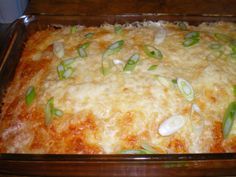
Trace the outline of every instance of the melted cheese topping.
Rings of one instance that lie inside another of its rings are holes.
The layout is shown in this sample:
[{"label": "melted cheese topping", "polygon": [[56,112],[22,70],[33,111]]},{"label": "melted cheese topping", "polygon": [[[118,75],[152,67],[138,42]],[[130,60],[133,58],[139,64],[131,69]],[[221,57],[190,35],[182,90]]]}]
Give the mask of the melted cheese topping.
[{"label": "melted cheese topping", "polygon": [[[224,112],[230,102],[235,100],[231,86],[236,85],[236,62],[230,55],[231,50],[228,44],[215,38],[213,33],[220,33],[236,37],[235,24],[229,23],[222,23],[202,24],[198,26],[189,26],[187,31],[180,30],[177,25],[170,23],[146,22],[137,26],[123,25],[121,33],[115,33],[113,25],[106,25],[99,27],[78,27],[78,31],[71,33],[71,27],[64,27],[58,30],[49,29],[35,33],[27,42],[13,81],[9,87],[5,96],[0,119],[0,152],[19,153],[63,153],[96,154],[118,153],[123,150],[133,150],[142,149],[142,142],[148,144],[158,153],[194,153],[217,152],[236,152],[236,127],[235,122],[229,137],[224,140],[222,136],[222,123]],[[176,132],[168,136],[161,136],[158,132],[160,125],[170,117],[180,115],[186,118],[185,124]],[[195,96],[193,101],[186,100],[172,80],[178,78],[183,78],[191,84]],[[54,97],[54,107],[63,111],[63,117],[54,116],[51,124],[45,126],[45,107],[48,100]],[[57,68],[59,64],[73,57],[74,61],[70,66],[74,72],[66,78],[59,79]],[[200,42],[190,47],[183,47],[184,35],[192,31],[200,31]],[[102,57],[107,47],[119,40],[124,40],[124,44],[119,51],[105,58]],[[161,60],[152,58],[145,53],[142,46],[147,44],[152,46],[161,51],[163,56]],[[128,60],[135,53],[140,54],[140,60],[133,71],[126,73],[123,69]],[[31,105],[27,106],[25,102],[25,93],[30,85],[35,87],[36,97]],[[85,50],[88,56],[82,58],[78,55],[77,48],[89,41],[89,45]],[[209,48],[212,43],[222,43],[221,55],[214,55],[216,51]],[[110,72],[105,77],[101,72],[102,61],[110,63]],[[55,51],[55,42],[59,43],[64,47],[60,54],[60,59]],[[158,65],[155,70],[147,70],[151,65]],[[93,33],[93,37],[85,38],[89,32]],[[192,104],[198,107],[198,111],[194,111]]]}]

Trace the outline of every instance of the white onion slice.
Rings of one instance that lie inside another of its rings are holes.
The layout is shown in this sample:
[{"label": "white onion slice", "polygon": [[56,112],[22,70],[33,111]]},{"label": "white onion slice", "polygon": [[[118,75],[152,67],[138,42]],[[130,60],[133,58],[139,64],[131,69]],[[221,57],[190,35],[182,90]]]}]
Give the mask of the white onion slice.
[{"label": "white onion slice", "polygon": [[195,112],[200,113],[201,111],[201,110],[198,105],[194,103],[192,106],[192,108]]},{"label": "white onion slice", "polygon": [[159,130],[159,134],[162,136],[168,136],[176,132],[183,127],[186,122],[186,118],[184,116],[180,115],[174,115],[176,116],[172,116],[166,120],[160,125]]},{"label": "white onion slice", "polygon": [[123,65],[124,63],[124,62],[118,59],[113,59],[113,63],[116,65]]},{"label": "white onion slice", "polygon": [[64,45],[62,41],[55,41],[53,44],[53,51],[55,55],[59,58],[62,58],[64,55]]},{"label": "white onion slice", "polygon": [[155,44],[159,45],[160,44],[165,40],[166,34],[166,29],[165,31],[164,27],[161,26],[159,27],[158,28],[155,33],[157,33],[155,35],[155,39],[154,40]]}]

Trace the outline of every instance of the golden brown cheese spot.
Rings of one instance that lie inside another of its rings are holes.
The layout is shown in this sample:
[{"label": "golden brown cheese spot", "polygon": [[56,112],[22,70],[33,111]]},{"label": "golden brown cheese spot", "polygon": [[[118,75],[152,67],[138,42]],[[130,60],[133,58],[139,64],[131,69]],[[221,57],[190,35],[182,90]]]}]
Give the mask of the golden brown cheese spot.
[{"label": "golden brown cheese spot", "polygon": [[199,106],[200,110],[204,111],[206,107],[206,105],[203,100],[197,99],[196,100],[196,104]]},{"label": "golden brown cheese spot", "polygon": [[215,103],[217,99],[213,94],[213,91],[209,89],[205,90],[205,95],[208,100],[213,103]]},{"label": "golden brown cheese spot", "polygon": [[223,137],[222,132],[222,123],[220,122],[215,122],[213,125],[212,134],[213,132],[213,143],[210,149],[210,152],[218,153],[220,152],[224,152],[224,148],[222,146]]},{"label": "golden brown cheese spot", "polygon": [[185,106],[181,111],[181,114],[184,115],[186,115],[190,113],[191,109],[191,105],[189,105]]},{"label": "golden brown cheese spot", "polygon": [[236,137],[228,137],[230,138],[225,139],[223,145],[224,149],[228,152],[236,152]]},{"label": "golden brown cheese spot", "polygon": [[86,118],[86,120],[74,125],[71,125],[61,133],[60,137],[63,137],[64,140],[65,150],[66,153],[74,153],[93,154],[97,154],[102,152],[102,148],[97,145],[88,143],[89,142],[86,138],[88,133],[91,133],[94,137],[99,136],[99,133],[98,126],[95,122],[95,116],[90,113]]},{"label": "golden brown cheese spot", "polygon": [[187,153],[188,151],[186,147],[186,145],[184,139],[180,139],[175,138],[171,139],[169,144],[168,146],[169,150],[170,148],[172,152],[179,153]]},{"label": "golden brown cheese spot", "polygon": [[39,131],[35,131],[34,134],[34,138],[30,147],[30,149],[32,152],[43,151],[42,153],[47,152],[47,143],[48,143],[50,139],[50,135],[49,135],[50,133],[46,126],[43,124],[39,126],[36,128],[41,130]]},{"label": "golden brown cheese spot", "polygon": [[139,148],[139,146],[138,142],[139,138],[135,135],[128,135],[123,141],[125,142],[123,143],[124,145],[123,149],[135,149]]}]

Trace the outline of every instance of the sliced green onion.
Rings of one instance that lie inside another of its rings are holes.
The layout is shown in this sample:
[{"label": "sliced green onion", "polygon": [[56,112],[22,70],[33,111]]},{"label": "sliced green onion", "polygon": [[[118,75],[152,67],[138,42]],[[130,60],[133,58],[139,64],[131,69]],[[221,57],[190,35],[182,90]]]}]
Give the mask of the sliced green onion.
[{"label": "sliced green onion", "polygon": [[115,33],[117,34],[121,34],[122,32],[122,26],[120,25],[115,25],[114,28]]},{"label": "sliced green onion", "polygon": [[124,40],[120,40],[118,41],[117,41],[113,43],[109,46],[108,47],[104,53],[103,56],[103,58],[111,55],[115,53],[119,52],[124,44]]},{"label": "sliced green onion", "polygon": [[83,58],[87,57],[87,54],[84,48],[78,48],[77,51],[80,57]]},{"label": "sliced green onion", "polygon": [[223,55],[223,51],[219,50],[215,50],[217,51],[214,51],[210,53],[206,56],[206,59],[209,61],[213,61],[219,58]]},{"label": "sliced green onion", "polygon": [[53,97],[49,99],[46,105],[45,110],[45,124],[48,125],[52,122],[53,118],[54,103],[54,98]]},{"label": "sliced green onion", "polygon": [[236,40],[232,40],[230,43],[230,47],[231,47],[233,53],[236,53]]},{"label": "sliced green onion", "polygon": [[45,124],[48,126],[52,121],[53,120],[53,116],[61,117],[64,114],[62,110],[55,108],[54,107],[54,99],[53,97],[49,99],[46,105],[45,110]]},{"label": "sliced green onion", "polygon": [[151,154],[145,150],[141,149],[139,150],[123,150],[118,153],[122,154]]},{"label": "sliced green onion", "polygon": [[101,71],[104,76],[108,75],[110,72],[112,67],[112,63],[108,60],[108,61],[103,59],[102,62],[102,64]]},{"label": "sliced green onion", "polygon": [[188,101],[192,101],[194,98],[194,92],[192,87],[189,82],[188,82],[185,80],[181,78],[177,78],[177,84],[180,91]]},{"label": "sliced green onion", "polygon": [[72,34],[78,32],[78,26],[76,25],[71,27],[71,32]]},{"label": "sliced green onion", "polygon": [[60,63],[57,67],[57,72],[60,80],[64,78],[63,77],[65,70],[64,66],[61,64]]},{"label": "sliced green onion", "polygon": [[74,63],[75,61],[75,59],[74,58],[70,58],[70,59],[63,60],[62,64],[66,67]]},{"label": "sliced green onion", "polygon": [[233,85],[233,93],[235,97],[236,95],[236,85]]},{"label": "sliced green onion", "polygon": [[233,39],[231,37],[225,34],[219,33],[215,33],[214,36],[215,36],[217,40],[224,42],[229,42]]},{"label": "sliced green onion", "polygon": [[154,46],[148,45],[144,45],[144,47],[143,48],[146,55],[152,58],[158,59],[162,59],[163,57],[163,56],[160,50],[155,48]]},{"label": "sliced green onion", "polygon": [[87,49],[89,47],[90,43],[91,42],[86,42],[80,46],[80,48]]},{"label": "sliced green onion", "polygon": [[158,65],[151,65],[148,69],[148,71],[151,71],[157,69]]},{"label": "sliced green onion", "polygon": [[212,49],[219,49],[223,46],[221,44],[217,43],[213,43],[209,45],[209,48]]},{"label": "sliced green onion", "polygon": [[223,122],[222,126],[224,138],[227,138],[232,128],[234,121],[234,120],[236,116],[236,102],[234,101],[235,102],[231,102],[227,108],[224,114]]},{"label": "sliced green onion", "polygon": [[72,67],[69,66],[75,62],[75,59],[71,58],[72,59],[68,59],[61,62],[57,67],[57,72],[60,80],[69,78],[72,74],[74,71]]},{"label": "sliced green onion", "polygon": [[185,22],[178,22],[177,24],[179,28],[179,29],[183,30],[187,30],[187,26]]},{"label": "sliced green onion", "polygon": [[194,45],[198,43],[200,39],[199,40],[200,34],[201,33],[194,31],[187,33],[184,37],[185,41],[184,39],[183,46],[188,47]]},{"label": "sliced green onion", "polygon": [[110,68],[102,66],[101,71],[104,76],[108,75],[110,72]]},{"label": "sliced green onion", "polygon": [[153,76],[158,80],[160,84],[166,87],[169,87],[170,86],[170,82],[169,82],[168,78],[158,75]]},{"label": "sliced green onion", "polygon": [[85,33],[85,38],[89,38],[93,37],[94,33],[90,32],[86,34]]},{"label": "sliced green onion", "polygon": [[177,84],[177,79],[173,79],[171,80],[173,84]]},{"label": "sliced green onion", "polygon": [[234,52],[230,54],[230,57],[234,59],[236,59],[236,52]]},{"label": "sliced green onion", "polygon": [[83,58],[87,57],[87,54],[86,50],[90,44],[90,42],[85,42],[87,43],[82,44],[77,50],[78,53],[81,58]]},{"label": "sliced green onion", "polygon": [[57,116],[58,117],[64,116],[62,115],[64,114],[62,110],[55,108],[53,110],[53,115]]},{"label": "sliced green onion", "polygon": [[139,54],[135,53],[137,54],[134,54],[130,57],[125,66],[123,70],[127,72],[133,71],[138,62],[140,57]]},{"label": "sliced green onion", "polygon": [[144,142],[142,142],[141,145],[141,147],[145,150],[150,154],[156,154],[157,152],[153,147],[148,144]]},{"label": "sliced green onion", "polygon": [[65,79],[66,79],[70,77],[74,71],[71,67],[68,67],[64,72],[62,76],[64,80]]},{"label": "sliced green onion", "polygon": [[34,100],[36,96],[35,88],[32,86],[30,86],[27,90],[26,92],[25,99],[27,105],[33,104],[32,103]]},{"label": "sliced green onion", "polygon": [[200,36],[199,32],[193,31],[188,33],[183,37],[186,39],[200,38],[198,37]]},{"label": "sliced green onion", "polygon": [[198,43],[199,42],[199,38],[190,38],[186,39],[183,43],[183,46],[188,47],[189,47]]}]

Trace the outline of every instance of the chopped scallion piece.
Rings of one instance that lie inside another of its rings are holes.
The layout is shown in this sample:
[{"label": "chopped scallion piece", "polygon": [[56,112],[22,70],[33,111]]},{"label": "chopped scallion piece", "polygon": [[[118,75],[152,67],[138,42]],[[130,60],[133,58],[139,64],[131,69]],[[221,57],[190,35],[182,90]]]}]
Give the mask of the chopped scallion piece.
[{"label": "chopped scallion piece", "polygon": [[231,37],[225,34],[219,33],[215,33],[214,36],[215,36],[217,40],[224,42],[229,42],[233,39]]},{"label": "chopped scallion piece", "polygon": [[188,33],[183,37],[186,39],[200,38],[198,37],[200,36],[199,32],[193,31]]},{"label": "chopped scallion piece", "polygon": [[148,71],[151,71],[157,69],[158,65],[151,65],[148,69]]},{"label": "chopped scallion piece", "polygon": [[80,57],[84,58],[87,57],[87,54],[84,48],[78,48],[77,50]]},{"label": "chopped scallion piece", "polygon": [[71,32],[72,34],[78,32],[78,26],[76,25],[71,27]]},{"label": "chopped scallion piece", "polygon": [[192,87],[189,82],[188,82],[185,80],[181,78],[177,78],[177,84],[180,91],[188,101],[192,101],[194,98],[194,92]]},{"label": "chopped scallion piece", "polygon": [[110,68],[102,66],[101,71],[104,76],[108,75],[110,72]]},{"label": "chopped scallion piece", "polygon": [[70,58],[70,59],[63,60],[63,63],[62,64],[66,67],[74,63],[75,61],[75,59],[74,58]]},{"label": "chopped scallion piece", "polygon": [[113,43],[109,46],[108,47],[105,52],[104,51],[103,58],[104,58],[113,54],[119,52],[124,44],[124,40],[120,40],[118,41],[117,41]]},{"label": "chopped scallion piece", "polygon": [[85,38],[89,38],[93,37],[94,33],[90,32],[86,34],[85,33]]},{"label": "chopped scallion piece", "polygon": [[186,39],[183,43],[183,44],[185,47],[189,47],[193,45],[198,43],[199,42],[199,38],[190,38]]},{"label": "chopped scallion piece", "polygon": [[117,34],[121,34],[122,32],[122,26],[120,25],[115,25],[114,28],[115,33]]},{"label": "chopped scallion piece", "polygon": [[120,151],[120,154],[151,154],[145,150],[141,149],[139,150],[124,150]]},{"label": "chopped scallion piece", "polygon": [[148,144],[144,142],[142,142],[141,145],[142,148],[148,152],[148,154],[156,154],[157,152],[153,147]]},{"label": "chopped scallion piece", "polygon": [[232,40],[230,43],[230,47],[231,47],[233,53],[236,53],[236,40]]},{"label": "chopped scallion piece", "polygon": [[236,51],[234,54],[234,52],[230,54],[231,58],[236,59]]},{"label": "chopped scallion piece", "polygon": [[91,42],[86,42],[80,46],[80,48],[87,49],[89,47],[90,43]]},{"label": "chopped scallion piece", "polygon": [[219,50],[215,50],[213,51],[206,56],[206,59],[209,61],[213,61],[217,59],[222,57],[223,53],[223,51]]},{"label": "chopped scallion piece", "polygon": [[77,49],[77,51],[80,57],[84,58],[87,57],[87,53],[86,50],[90,44],[90,42],[87,42],[83,44]]},{"label": "chopped scallion piece", "polygon": [[212,49],[219,49],[223,46],[221,44],[217,43],[213,43],[209,45],[209,48]]},{"label": "chopped scallion piece", "polygon": [[112,66],[112,65],[111,61],[108,60],[104,60],[103,58],[102,63],[101,71],[104,76],[108,75],[110,73]]},{"label": "chopped scallion piece", "polygon": [[188,47],[194,45],[198,43],[200,39],[199,36],[200,38],[200,33],[195,31],[194,31],[187,33],[184,37],[185,41],[184,39],[183,46]]},{"label": "chopped scallion piece", "polygon": [[235,102],[231,102],[227,108],[224,114],[223,122],[222,126],[224,138],[227,138],[232,128],[236,115],[236,102],[234,101]]},{"label": "chopped scallion piece", "polygon": [[62,110],[55,108],[54,107],[54,99],[53,97],[49,99],[46,105],[45,110],[45,124],[48,126],[52,121],[53,120],[53,116],[61,117],[64,114]]},{"label": "chopped scallion piece", "polygon": [[177,79],[172,79],[172,83],[175,84],[177,84]]},{"label": "chopped scallion piece", "polygon": [[134,54],[130,57],[125,66],[123,70],[127,72],[133,71],[138,62],[140,57],[139,54],[135,53],[137,54]]},{"label": "chopped scallion piece", "polygon": [[67,79],[68,78],[72,75],[73,71],[74,70],[70,67],[68,67],[64,72],[62,76],[63,76],[63,79]]},{"label": "chopped scallion piece", "polygon": [[187,30],[187,26],[185,22],[180,22],[182,21],[178,22],[177,24],[179,28],[179,29],[183,30]]},{"label": "chopped scallion piece", "polygon": [[54,98],[53,97],[49,99],[46,105],[45,110],[45,124],[48,125],[52,122],[53,118],[54,103]]},{"label": "chopped scallion piece", "polygon": [[60,80],[65,79],[70,77],[74,71],[72,67],[69,66],[75,62],[75,59],[71,58],[72,59],[68,59],[61,62],[57,67],[57,72]]},{"label": "chopped scallion piece", "polygon": [[55,108],[53,110],[53,114],[58,117],[64,116],[62,115],[64,114],[62,110]]},{"label": "chopped scallion piece", "polygon": [[170,85],[169,79],[165,77],[158,75],[153,76],[158,80],[160,84],[166,87],[169,87]]},{"label": "chopped scallion piece", "polygon": [[158,59],[162,59],[163,57],[163,56],[160,50],[155,48],[156,47],[154,47],[150,45],[144,45],[144,48],[143,48],[146,55],[152,58]]},{"label": "chopped scallion piece", "polygon": [[57,67],[57,69],[58,75],[60,80],[64,78],[63,77],[65,70],[64,66],[61,64],[60,63]]},{"label": "chopped scallion piece", "polygon": [[30,86],[27,90],[26,92],[25,99],[27,105],[33,104],[32,103],[34,100],[36,96],[35,88],[32,86]]}]

